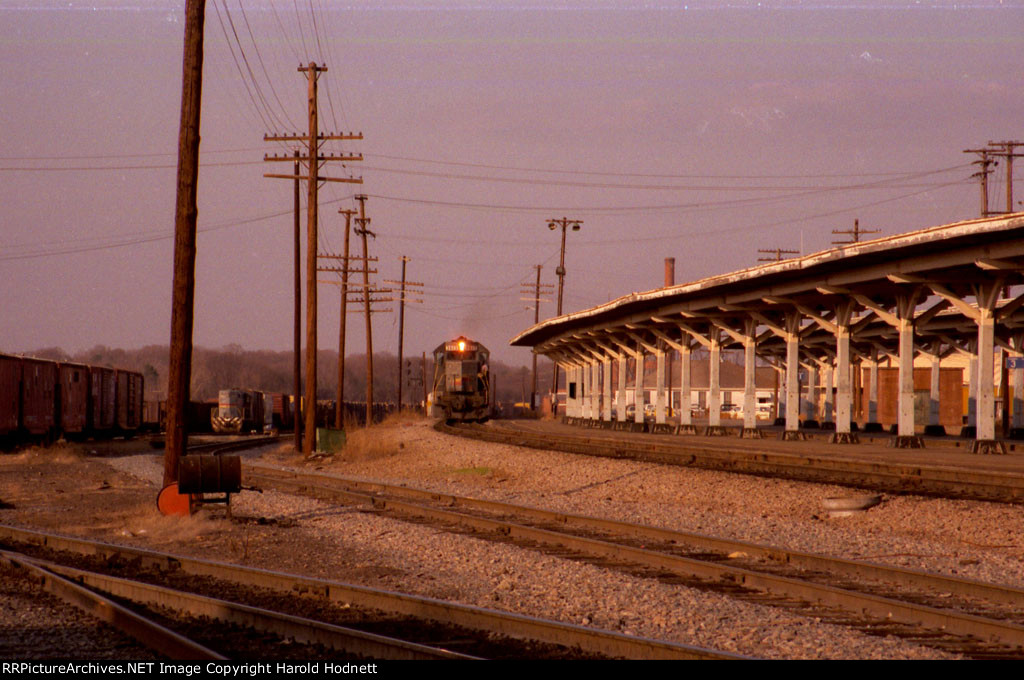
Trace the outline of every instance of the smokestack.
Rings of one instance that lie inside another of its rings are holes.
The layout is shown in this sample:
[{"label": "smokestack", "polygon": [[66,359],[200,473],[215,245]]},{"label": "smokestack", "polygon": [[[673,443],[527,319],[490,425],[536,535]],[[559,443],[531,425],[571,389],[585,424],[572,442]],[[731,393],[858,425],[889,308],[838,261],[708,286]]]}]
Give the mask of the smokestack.
[{"label": "smokestack", "polygon": [[675,277],[675,258],[669,257],[665,259],[665,268],[664,272],[665,282],[665,287],[673,286]]}]

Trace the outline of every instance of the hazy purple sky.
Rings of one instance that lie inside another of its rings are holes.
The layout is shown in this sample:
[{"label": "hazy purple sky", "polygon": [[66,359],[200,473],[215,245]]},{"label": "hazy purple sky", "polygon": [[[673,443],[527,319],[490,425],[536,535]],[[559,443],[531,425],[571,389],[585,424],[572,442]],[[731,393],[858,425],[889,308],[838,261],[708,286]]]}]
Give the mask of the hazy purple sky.
[{"label": "hazy purple sky", "polygon": [[[195,344],[212,348],[234,343],[250,349],[289,349],[292,341],[291,182],[261,176],[287,167],[262,163],[263,154],[288,152],[282,145],[262,142],[264,133],[305,131],[306,89],[299,62],[328,63],[321,81],[321,129],[363,131],[364,141],[329,144],[326,150],[363,152],[364,162],[326,168],[330,175],[363,175],[363,186],[332,184],[321,191],[322,250],[341,250],[341,216],[356,191],[367,193],[380,279],[398,279],[401,255],[409,256],[408,279],[425,283],[425,303],[406,310],[406,353],[417,354],[461,333],[480,339],[503,359],[527,362],[527,350],[507,348],[508,339],[533,323],[519,283],[533,281],[539,263],[544,283],[555,283],[559,236],[546,228],[549,217],[583,219],[583,229],[568,236],[565,312],[662,284],[664,257],[676,257],[677,283],[752,266],[761,247],[821,251],[858,217],[862,227],[892,234],[978,216],[979,198],[967,148],[1024,136],[1024,9],[1021,2],[822,3],[814,2],[711,3],[572,2],[555,9],[537,2],[330,2],[326,0],[207,0],[202,125]],[[169,341],[173,220],[184,2],[0,0],[0,200],[1,352],[20,352],[56,345],[72,352],[100,344],[130,348]],[[337,347],[338,287],[323,285],[320,292],[320,347]],[[375,350],[397,351],[397,310],[375,317]],[[351,316],[349,352],[363,352],[362,317]],[[995,173],[993,209],[1003,209],[1005,173]],[[540,318],[554,315],[554,303],[545,302]]]}]

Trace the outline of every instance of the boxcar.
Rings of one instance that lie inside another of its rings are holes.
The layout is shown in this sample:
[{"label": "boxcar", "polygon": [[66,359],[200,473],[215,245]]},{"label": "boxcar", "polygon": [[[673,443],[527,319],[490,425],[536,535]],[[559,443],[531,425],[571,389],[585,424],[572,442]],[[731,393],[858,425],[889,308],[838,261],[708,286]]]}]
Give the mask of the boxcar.
[{"label": "boxcar", "polygon": [[0,355],[0,436],[5,438],[15,434],[19,431],[20,415],[20,389],[22,374],[22,358],[6,355]]},{"label": "boxcar", "polygon": [[59,378],[58,400],[59,428],[66,435],[70,434],[79,435],[86,431],[88,424],[89,391],[88,386],[89,368],[83,365],[67,363],[60,363],[58,368]]},{"label": "boxcar", "polygon": [[56,412],[56,395],[58,380],[58,364],[50,361],[24,358],[22,367],[21,414],[22,427],[27,434],[47,438],[54,433],[57,425]]},{"label": "boxcar", "polygon": [[142,423],[143,399],[143,376],[139,373],[122,370],[116,370],[116,385],[115,406],[116,416],[115,427],[122,432],[132,432],[138,429]]},{"label": "boxcar", "polygon": [[116,382],[114,369],[99,367],[90,367],[90,385],[89,430],[96,435],[108,432],[114,428],[116,417]]}]

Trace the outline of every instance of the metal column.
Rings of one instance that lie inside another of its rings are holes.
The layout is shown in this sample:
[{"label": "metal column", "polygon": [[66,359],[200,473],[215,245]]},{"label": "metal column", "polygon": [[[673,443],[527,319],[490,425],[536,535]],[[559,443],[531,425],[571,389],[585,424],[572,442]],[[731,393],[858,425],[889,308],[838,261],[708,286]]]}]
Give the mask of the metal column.
[{"label": "metal column", "polygon": [[902,313],[907,310],[901,310],[898,321],[899,343],[898,400],[897,445],[920,446],[920,439],[914,444],[910,443],[909,439],[916,439],[914,417],[914,397],[913,364],[914,355],[913,342],[913,326],[912,309],[910,314]]},{"label": "metal column", "polygon": [[603,369],[603,378],[602,395],[603,403],[601,418],[605,421],[611,421],[612,399],[611,397],[612,393],[612,364],[610,358],[607,358],[602,361]]},{"label": "metal column", "polygon": [[745,330],[744,341],[744,390],[743,413],[743,432],[744,436],[756,435],[757,417],[756,378],[755,348],[756,340],[754,334],[757,326],[751,322],[747,322]]},{"label": "metal column", "polygon": [[711,329],[710,334],[709,383],[708,416],[709,420],[709,428],[719,428],[721,424],[720,372],[721,334],[717,329]]},{"label": "metal column", "polygon": [[645,400],[644,391],[644,358],[642,346],[638,344],[638,348],[635,357],[636,370],[634,394],[634,405],[635,411],[634,418],[634,422],[641,424],[644,422],[644,404]]},{"label": "metal column", "polygon": [[666,372],[665,351],[660,348],[656,353],[656,378],[657,382],[655,400],[655,422],[658,424],[664,424],[666,420]]},{"label": "metal column", "polygon": [[622,422],[626,422],[626,396],[627,374],[627,357],[624,353],[619,356],[618,365],[618,389],[616,399],[616,420]]},{"label": "metal column", "polygon": [[786,316],[786,396],[785,429],[784,438],[795,438],[799,430],[799,407],[800,403],[799,368],[799,330],[801,319],[798,315],[790,314]]}]

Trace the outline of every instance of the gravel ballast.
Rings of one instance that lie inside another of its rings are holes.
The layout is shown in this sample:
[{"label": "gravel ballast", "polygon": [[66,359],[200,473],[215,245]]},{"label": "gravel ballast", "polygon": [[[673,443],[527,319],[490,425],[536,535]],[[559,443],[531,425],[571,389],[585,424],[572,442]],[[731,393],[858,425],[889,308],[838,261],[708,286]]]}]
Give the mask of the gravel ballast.
[{"label": "gravel ballast", "polygon": [[[79,459],[65,464],[98,501],[90,521],[75,522],[63,529],[97,538],[357,583],[765,658],[921,659],[950,658],[947,654],[892,637],[877,637],[712,592],[671,585],[516,547],[379,516],[362,508],[337,506],[277,492],[242,492],[231,504],[236,520],[228,523],[218,508],[184,520],[159,517],[154,508],[162,467],[161,454],[143,452],[129,456]],[[1003,583],[1022,583],[1019,508],[994,504],[911,497],[885,497],[882,504],[851,517],[829,518],[820,505],[824,498],[855,493],[838,487],[578,456],[461,439],[437,433],[426,420],[406,420],[352,434],[345,452],[306,464],[284,444],[263,453],[262,462],[574,512],[950,573]],[[31,509],[28,499],[11,498],[13,509],[0,510],[0,521],[61,530],[59,509]],[[87,506],[80,498],[74,502],[80,514]],[[35,465],[51,471],[63,466]]]}]

